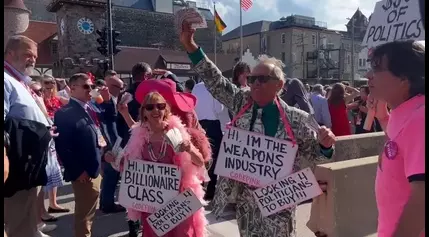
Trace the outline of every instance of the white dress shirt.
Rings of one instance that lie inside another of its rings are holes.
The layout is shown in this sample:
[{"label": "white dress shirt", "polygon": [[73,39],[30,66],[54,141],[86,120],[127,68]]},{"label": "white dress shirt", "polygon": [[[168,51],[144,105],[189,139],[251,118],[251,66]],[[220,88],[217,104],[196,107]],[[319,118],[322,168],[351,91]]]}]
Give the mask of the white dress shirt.
[{"label": "white dress shirt", "polygon": [[230,121],[227,108],[214,98],[206,88],[203,82],[200,82],[193,87],[192,94],[197,97],[197,103],[195,109],[197,115],[199,120],[219,120],[221,124],[222,131],[226,130],[225,126]]}]

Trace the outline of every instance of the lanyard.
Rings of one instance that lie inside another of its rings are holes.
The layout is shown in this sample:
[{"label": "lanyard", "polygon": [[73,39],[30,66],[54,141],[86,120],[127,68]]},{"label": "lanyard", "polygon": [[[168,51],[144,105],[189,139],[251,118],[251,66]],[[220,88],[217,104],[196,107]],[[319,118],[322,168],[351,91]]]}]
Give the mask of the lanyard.
[{"label": "lanyard", "polygon": [[[293,146],[297,145],[296,144],[296,140],[294,136],[293,132],[287,119],[285,113],[283,109],[280,105],[280,103],[277,97],[274,100],[276,104],[280,114],[280,116],[284,125],[285,129],[286,132],[288,136],[292,141]],[[235,124],[238,119],[243,116],[244,113],[250,108],[253,103],[253,102],[250,98],[248,102],[248,103],[244,105],[244,107],[238,112],[236,116],[232,118],[232,120],[227,126],[227,128],[231,128],[229,127],[234,126],[237,124]],[[252,117],[257,117],[253,115]]]},{"label": "lanyard", "polygon": [[100,123],[97,116],[96,112],[88,105],[86,111],[87,111],[89,115],[91,120],[93,121],[97,128],[100,127]]},{"label": "lanyard", "polygon": [[4,69],[16,80],[21,83],[30,94],[36,103],[39,108],[45,116],[48,121],[48,123],[51,123],[51,120],[46,110],[42,104],[38,97],[25,82],[21,80],[19,75],[17,75],[13,69],[8,65],[4,63]]},{"label": "lanyard", "polygon": [[19,75],[17,75],[14,71],[9,65],[5,64],[4,63],[4,68],[13,78],[21,83],[27,90],[28,91],[29,91],[33,98],[35,98],[35,94],[29,87],[26,83],[21,80]]}]

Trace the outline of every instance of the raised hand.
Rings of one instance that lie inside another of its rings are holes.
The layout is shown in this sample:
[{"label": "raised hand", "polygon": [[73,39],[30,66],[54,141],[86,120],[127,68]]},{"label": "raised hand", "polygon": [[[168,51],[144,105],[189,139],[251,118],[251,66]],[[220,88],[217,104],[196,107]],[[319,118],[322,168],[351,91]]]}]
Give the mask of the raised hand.
[{"label": "raised hand", "polygon": [[369,94],[367,100],[367,107],[369,110],[373,110],[375,113],[375,117],[379,119],[383,119],[387,117],[389,114],[387,106],[387,103],[384,101],[378,100],[371,96],[371,94]]},{"label": "raised hand", "polygon": [[182,24],[182,30],[180,34],[180,41],[187,51],[189,53],[191,53],[197,50],[198,48],[198,47],[194,40],[195,29],[192,28],[190,23],[189,23],[185,21]]}]

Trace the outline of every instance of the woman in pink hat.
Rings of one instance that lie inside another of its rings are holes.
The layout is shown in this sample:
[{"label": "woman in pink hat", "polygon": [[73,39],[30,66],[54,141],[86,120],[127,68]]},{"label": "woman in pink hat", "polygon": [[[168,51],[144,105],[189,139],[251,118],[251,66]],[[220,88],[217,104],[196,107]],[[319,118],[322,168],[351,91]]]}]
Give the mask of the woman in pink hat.
[{"label": "woman in pink hat", "polygon": [[[140,115],[140,121],[134,124],[131,129],[131,137],[124,150],[123,160],[121,162],[121,167],[126,160],[131,160],[135,159],[158,163],[170,164],[177,165],[181,172],[181,178],[179,192],[183,192],[187,189],[191,189],[203,204],[204,193],[201,184],[205,179],[206,171],[204,167],[205,160],[210,159],[210,155],[204,156],[196,146],[188,130],[182,122],[180,118],[172,113],[173,106],[184,109],[182,102],[186,102],[186,99],[176,101],[178,95],[165,93],[162,88],[156,88],[161,91],[152,90],[144,94],[137,94],[140,96],[144,95],[143,99],[137,96],[137,100],[141,102]],[[204,237],[206,232],[205,228],[207,221],[204,214],[203,209],[201,209],[163,236]],[[136,209],[128,208],[128,218],[132,221],[141,221],[143,228],[143,236],[148,237],[156,236],[146,220],[150,213],[141,211]],[[171,131],[179,133],[182,140],[174,144],[175,139],[170,137],[176,135],[169,135]]]},{"label": "woman in pink hat", "polygon": [[[194,110],[196,103],[196,97],[189,93],[176,92],[177,87],[175,82],[170,79],[161,78],[163,79],[158,79],[146,80],[140,83],[140,84],[136,90],[135,98],[141,105],[146,95],[153,91],[156,91],[161,94],[170,105],[171,113],[179,118],[184,125],[191,139],[191,141],[202,155],[207,166],[211,158],[212,153],[211,150],[210,143],[203,129],[200,125]],[[134,121],[129,113],[128,108],[126,104],[118,104],[118,111],[119,111],[130,128],[138,122]],[[137,233],[135,229],[137,224],[130,224],[130,237]],[[209,180],[201,180],[205,182]]]}]

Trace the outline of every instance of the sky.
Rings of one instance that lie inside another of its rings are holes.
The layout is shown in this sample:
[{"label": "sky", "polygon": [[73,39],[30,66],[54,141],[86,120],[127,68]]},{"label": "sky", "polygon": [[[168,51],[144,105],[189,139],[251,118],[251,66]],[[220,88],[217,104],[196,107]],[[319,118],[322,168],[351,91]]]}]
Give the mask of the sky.
[{"label": "sky", "polygon": [[[316,22],[317,21],[327,22],[328,29],[341,30],[346,30],[345,24],[349,21],[345,18],[351,18],[358,7],[367,18],[373,11],[375,6],[376,0],[253,0],[253,7],[248,11],[243,11],[243,25],[249,23],[256,21],[263,20],[273,21],[278,20],[282,17],[286,17],[294,14],[315,17]],[[239,0],[216,0],[216,9],[219,14],[227,26],[224,33],[228,32],[239,26],[240,21],[239,14]],[[202,0],[211,5],[213,5],[213,0]]]}]

